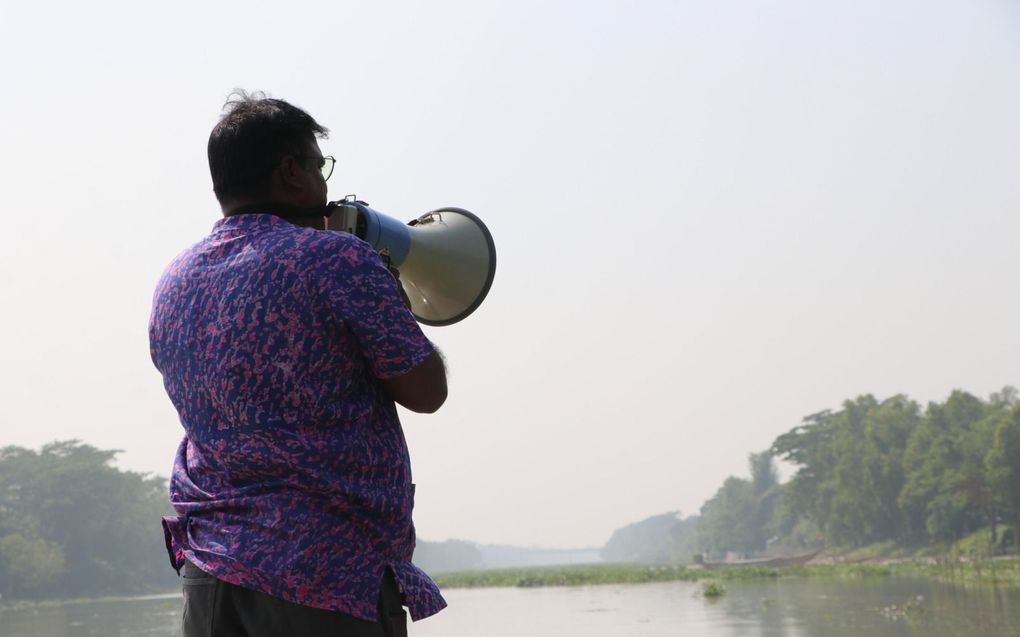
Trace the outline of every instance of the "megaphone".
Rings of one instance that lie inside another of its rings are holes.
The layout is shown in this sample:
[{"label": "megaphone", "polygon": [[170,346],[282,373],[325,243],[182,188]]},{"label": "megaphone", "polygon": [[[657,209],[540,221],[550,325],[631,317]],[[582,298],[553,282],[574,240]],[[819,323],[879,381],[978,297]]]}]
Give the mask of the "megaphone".
[{"label": "megaphone", "polygon": [[405,224],[394,218],[383,214],[352,197],[328,204],[334,210],[327,220],[327,229],[349,232],[367,242],[393,266],[400,270],[402,284],[410,300],[412,313],[419,322],[432,326],[445,326],[461,321],[472,313],[484,300],[493,282],[496,264],[495,246],[489,230],[477,216],[467,210],[451,207],[432,210]]}]

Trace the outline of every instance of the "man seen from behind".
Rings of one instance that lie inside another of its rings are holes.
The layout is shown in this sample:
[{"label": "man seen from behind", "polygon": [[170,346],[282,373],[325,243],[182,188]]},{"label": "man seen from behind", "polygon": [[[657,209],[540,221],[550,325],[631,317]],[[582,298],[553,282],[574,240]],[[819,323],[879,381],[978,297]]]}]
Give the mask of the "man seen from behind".
[{"label": "man seen from behind", "polygon": [[317,145],[328,131],[304,111],[284,101],[237,92],[207,142],[213,188],[223,213],[210,234],[172,260],[156,287],[149,329],[151,354],[184,429],[170,481],[170,499],[177,515],[163,519],[170,562],[184,576],[184,637],[219,635],[381,636],[406,634],[405,604],[414,620],[436,613],[446,605],[435,584],[411,562],[415,539],[411,517],[414,495],[407,448],[394,402],[416,412],[434,412],[444,403],[447,391],[444,363],[404,303],[399,282],[368,244],[349,234],[325,230],[327,185],[334,162]]}]

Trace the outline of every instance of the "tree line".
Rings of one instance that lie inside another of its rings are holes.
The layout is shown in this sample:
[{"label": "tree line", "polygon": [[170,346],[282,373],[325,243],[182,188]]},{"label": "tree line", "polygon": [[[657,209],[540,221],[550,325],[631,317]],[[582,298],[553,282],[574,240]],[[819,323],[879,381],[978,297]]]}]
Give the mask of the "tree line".
[{"label": "tree line", "polygon": [[[824,548],[855,548],[884,542],[906,549],[945,550],[961,539],[989,555],[1018,550],[1016,530],[1020,528],[1020,404],[1016,388],[1008,387],[984,399],[963,391],[955,391],[944,401],[923,405],[901,394],[881,401],[868,394],[844,402],[839,410],[826,410],[805,417],[799,425],[776,438],[769,448],[749,455],[749,477],[728,477],[695,515],[684,517],[677,512],[655,516],[617,530],[601,553],[609,561],[690,562],[697,553],[717,559],[729,554],[758,555],[771,546],[784,552]],[[796,471],[788,481],[781,483],[775,466],[778,459],[786,462]]]},{"label": "tree line", "polygon": [[[1016,545],[1012,530],[1020,527],[1020,407],[1016,388],[1007,387],[985,399],[956,390],[943,402],[930,402],[924,407],[902,394],[881,401],[869,394],[844,402],[840,410],[827,410],[807,416],[800,425],[779,436],[769,449],[750,456],[750,479],[730,477],[702,507],[698,534],[703,548],[710,552],[759,553],[772,539],[798,545],[857,547],[886,541],[908,546],[944,546],[980,531],[987,531],[987,548],[1000,552]],[[797,468],[791,479],[780,485],[773,460],[779,458]]]},{"label": "tree line", "polygon": [[[775,541],[794,546],[858,547],[883,541],[908,546],[943,546],[981,531],[991,552],[1017,550],[1015,529],[1020,529],[1020,403],[1017,390],[1009,386],[985,399],[956,390],[943,403],[929,402],[925,407],[901,394],[881,401],[868,394],[844,402],[841,409],[808,415],[800,425],[779,436],[768,449],[750,455],[748,478],[729,477],[694,517],[664,514],[619,530],[605,546],[603,558],[621,561],[687,561],[692,554],[759,553]],[[166,591],[179,584],[168,562],[158,519],[169,511],[164,477],[119,470],[112,465],[118,451],[98,449],[78,441],[53,442],[36,451],[13,446],[0,448],[0,596],[7,598],[73,597]],[[797,469],[791,479],[781,484],[774,465],[779,458]],[[423,543],[415,559],[428,561],[428,547]],[[434,546],[437,559],[456,547]]]},{"label": "tree line", "polygon": [[169,513],[166,478],[118,470],[112,465],[118,451],[98,449],[75,440],[47,444],[38,451],[12,446],[0,448],[0,596],[19,599],[138,594],[169,590],[177,586],[177,578],[170,566],[160,527],[160,516]]},{"label": "tree line", "polygon": [[[69,598],[143,594],[178,590],[180,583],[169,562],[159,517],[172,513],[167,496],[167,478],[116,469],[114,462],[119,451],[100,449],[74,440],[49,443],[37,451],[15,446],[0,447],[0,600]],[[418,540],[413,560],[421,567],[434,572],[485,568],[487,564],[523,563],[541,559],[541,551],[503,546],[482,546],[466,541],[429,542]]]}]

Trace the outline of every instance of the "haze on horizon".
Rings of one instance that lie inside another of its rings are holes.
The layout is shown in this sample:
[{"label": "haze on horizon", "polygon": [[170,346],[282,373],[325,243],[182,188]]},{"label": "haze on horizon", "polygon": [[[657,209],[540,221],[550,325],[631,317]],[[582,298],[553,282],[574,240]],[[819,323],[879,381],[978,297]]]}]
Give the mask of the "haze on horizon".
[{"label": "haze on horizon", "polygon": [[340,160],[329,185],[331,199],[355,192],[380,211],[407,219],[444,204],[465,207],[485,219],[500,254],[496,279],[486,304],[460,325],[425,330],[449,358],[451,399],[436,416],[402,414],[418,490],[415,520],[421,538],[567,547],[602,545],[615,528],[671,509],[693,514],[729,475],[745,475],[747,454],[763,449],[802,418],[863,393],[941,401],[956,387],[983,396],[1020,380],[1020,249],[1020,5],[1006,0],[948,1],[556,2],[470,3],[184,2],[160,6],[120,1],[0,4],[0,61],[6,98],[0,102],[0,176],[5,226],[0,261],[0,445],[38,446],[54,439],[78,438],[98,447],[122,449],[120,467],[166,475],[182,431],[148,356],[146,328],[153,286],[168,259],[206,233],[219,216],[205,161],[205,140],[232,88],[261,89],[301,106],[333,131],[322,150]]}]

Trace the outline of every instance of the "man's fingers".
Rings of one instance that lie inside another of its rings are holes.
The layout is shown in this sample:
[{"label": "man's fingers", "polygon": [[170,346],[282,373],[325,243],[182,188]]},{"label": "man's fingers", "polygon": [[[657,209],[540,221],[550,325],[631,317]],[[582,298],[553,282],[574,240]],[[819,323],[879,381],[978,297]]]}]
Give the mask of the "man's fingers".
[{"label": "man's fingers", "polygon": [[411,308],[411,303],[409,298],[400,279],[400,273],[398,269],[392,266],[387,266],[389,272],[393,276],[397,283],[398,291],[405,306],[409,311]]}]

